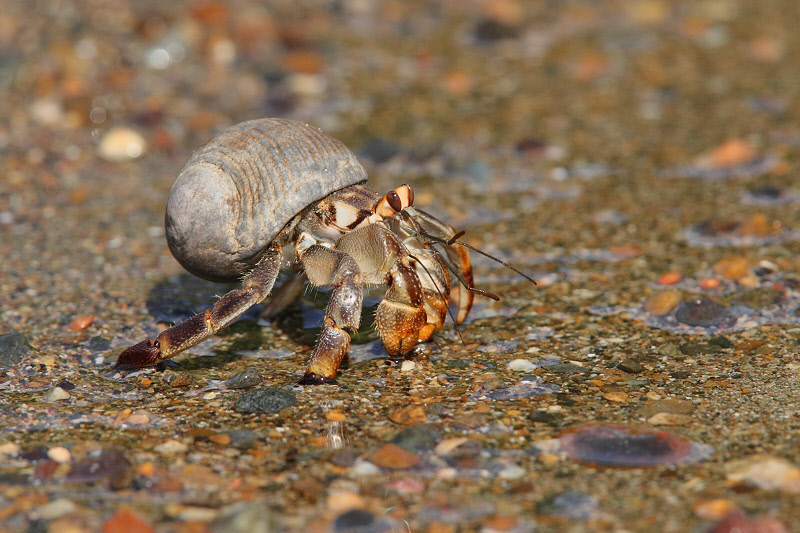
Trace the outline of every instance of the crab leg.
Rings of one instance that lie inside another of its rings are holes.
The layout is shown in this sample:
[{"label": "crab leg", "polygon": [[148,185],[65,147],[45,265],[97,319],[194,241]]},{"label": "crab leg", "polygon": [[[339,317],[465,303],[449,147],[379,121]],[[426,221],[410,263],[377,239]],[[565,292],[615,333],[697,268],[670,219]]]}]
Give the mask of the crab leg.
[{"label": "crab leg", "polygon": [[[429,214],[417,208],[410,207],[405,210],[424,232],[447,241],[456,236],[457,232],[453,227],[441,221]],[[469,252],[467,248],[457,244],[444,245],[448,260],[453,264],[463,280],[472,288],[474,281]],[[471,309],[474,297],[473,293],[457,283],[453,287],[451,293],[452,300],[457,304],[458,310],[456,318],[457,324],[464,321]]]},{"label": "crab leg", "polygon": [[435,331],[441,328],[446,320],[450,301],[449,296],[451,287],[449,274],[438,255],[433,254],[428,250],[423,250],[418,253],[414,253],[413,257],[416,274],[421,283],[424,300],[424,307],[427,317],[426,323],[419,332],[419,341],[423,342],[429,340]]},{"label": "crab leg", "polygon": [[297,254],[306,272],[306,276],[312,284],[317,286],[330,285],[334,287],[326,312],[320,336],[312,354],[310,363],[300,383],[305,384],[333,383],[335,375],[349,347],[350,337],[344,328],[357,330],[360,324],[363,296],[363,292],[360,285],[360,269],[355,260],[346,253],[317,244],[313,244],[307,248],[298,250]]},{"label": "crab leg", "polygon": [[282,252],[281,247],[273,243],[258,264],[243,280],[243,288],[232,291],[220,298],[212,308],[198,314],[177,325],[161,332],[154,341],[148,339],[128,348],[121,353],[117,361],[117,366],[124,364],[142,367],[153,365],[171,357],[197,344],[232,322],[253,305],[261,301],[268,296],[279,273],[282,260]]}]

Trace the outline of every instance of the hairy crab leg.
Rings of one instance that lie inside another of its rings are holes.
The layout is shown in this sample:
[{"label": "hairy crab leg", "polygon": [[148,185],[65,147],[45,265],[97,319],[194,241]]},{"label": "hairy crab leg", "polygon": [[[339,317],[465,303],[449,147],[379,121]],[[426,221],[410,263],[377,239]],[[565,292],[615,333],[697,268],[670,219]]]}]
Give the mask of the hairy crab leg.
[{"label": "hairy crab leg", "polygon": [[[409,207],[404,210],[413,221],[417,223],[424,232],[447,241],[458,235],[456,230],[451,226],[441,221],[429,214],[417,208]],[[470,287],[474,285],[474,280],[469,252],[467,248],[458,244],[443,245],[448,261],[453,264],[462,281]],[[451,296],[452,300],[457,304],[458,311],[455,322],[460,323],[465,320],[471,309],[474,297],[474,293],[457,283],[452,287]]]},{"label": "hairy crab leg", "polygon": [[304,249],[297,249],[297,255],[305,270],[309,282],[316,286],[333,285],[334,289],[327,307],[321,332],[304,376],[300,381],[301,384],[314,384],[335,383],[334,378],[350,344],[350,337],[344,328],[355,330],[359,328],[363,298],[363,293],[360,283],[360,269],[355,260],[346,253],[317,244],[313,244]]},{"label": "hairy crab leg", "polygon": [[419,342],[427,341],[432,337],[433,333],[444,325],[447,317],[450,300],[449,296],[451,288],[450,281],[450,276],[438,255],[430,253],[430,250],[421,250],[418,254],[415,250],[413,255],[415,271],[422,285],[424,307],[427,317],[427,322],[419,332]]},{"label": "hairy crab leg", "polygon": [[116,365],[131,365],[140,367],[154,365],[179,353],[204,340],[232,322],[253,305],[261,301],[268,296],[280,271],[282,256],[281,247],[273,243],[256,266],[243,280],[243,288],[232,291],[221,297],[212,308],[198,314],[177,325],[161,332],[154,341],[148,339],[126,349],[120,354]]},{"label": "hairy crab leg", "polygon": [[420,333],[427,321],[427,314],[424,307],[425,299],[421,282],[414,268],[411,264],[412,260],[408,255],[395,262],[388,273],[387,280],[388,289],[376,312],[375,324],[386,352],[391,356],[397,356],[402,355],[412,349],[420,341]]}]

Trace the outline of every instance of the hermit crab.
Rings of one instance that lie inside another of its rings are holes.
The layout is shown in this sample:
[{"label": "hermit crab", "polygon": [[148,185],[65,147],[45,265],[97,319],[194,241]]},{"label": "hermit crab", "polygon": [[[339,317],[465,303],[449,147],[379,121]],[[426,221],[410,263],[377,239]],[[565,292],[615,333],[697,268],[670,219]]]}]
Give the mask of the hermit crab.
[{"label": "hermit crab", "polygon": [[[161,332],[154,341],[145,340],[121,352],[116,365],[150,366],[172,357],[212,335],[269,295],[283,265],[295,265],[313,286],[333,286],[318,340],[301,384],[331,383],[350,345],[348,330],[357,330],[362,316],[363,285],[387,285],[386,292],[376,311],[375,326],[388,355],[401,357],[444,325],[452,299],[457,310],[453,321],[460,324],[470,312],[474,293],[498,298],[474,287],[468,245],[457,240],[461,233],[413,205],[413,188],[405,184],[381,196],[364,186],[368,175],[353,153],[338,140],[301,122],[281,119],[258,119],[237,124],[223,131],[193,155],[180,172],[168,198],[165,220],[168,247],[181,265],[196,276],[221,283],[242,279],[242,287],[223,295],[213,307]],[[298,283],[289,282],[272,297],[282,301],[298,295]],[[451,285],[451,271],[459,283]]]}]

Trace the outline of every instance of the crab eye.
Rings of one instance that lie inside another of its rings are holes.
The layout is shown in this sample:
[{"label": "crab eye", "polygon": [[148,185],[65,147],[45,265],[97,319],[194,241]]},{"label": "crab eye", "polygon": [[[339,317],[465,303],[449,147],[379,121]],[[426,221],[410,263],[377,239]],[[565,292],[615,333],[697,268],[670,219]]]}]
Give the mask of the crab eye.
[{"label": "crab eye", "polygon": [[389,205],[393,210],[397,212],[401,211],[403,207],[400,197],[396,191],[391,191],[386,195],[386,199]]}]

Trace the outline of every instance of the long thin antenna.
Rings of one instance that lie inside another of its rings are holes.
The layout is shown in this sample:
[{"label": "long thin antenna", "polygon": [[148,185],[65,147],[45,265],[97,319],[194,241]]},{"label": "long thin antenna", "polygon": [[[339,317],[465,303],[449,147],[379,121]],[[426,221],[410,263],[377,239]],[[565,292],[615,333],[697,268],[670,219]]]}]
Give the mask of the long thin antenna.
[{"label": "long thin antenna", "polygon": [[462,230],[448,240],[443,239],[426,233],[422,231],[418,231],[419,234],[429,240],[434,242],[450,246],[456,244],[463,246],[497,262],[508,268],[526,279],[536,285],[536,281],[529,276],[512,266],[498,258],[462,241],[456,240],[466,233]]}]

